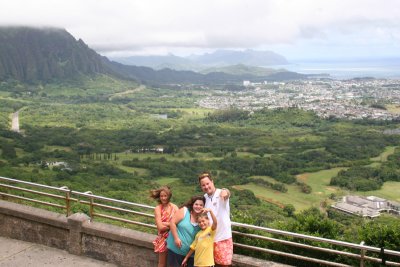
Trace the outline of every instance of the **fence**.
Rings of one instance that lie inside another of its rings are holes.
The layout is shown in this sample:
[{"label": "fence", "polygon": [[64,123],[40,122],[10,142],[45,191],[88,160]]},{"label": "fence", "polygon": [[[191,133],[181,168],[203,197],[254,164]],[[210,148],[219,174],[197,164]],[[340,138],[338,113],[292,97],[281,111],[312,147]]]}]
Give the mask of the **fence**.
[{"label": "fence", "polygon": [[[239,248],[252,251],[265,253],[327,266],[353,266],[344,263],[323,259],[323,257],[315,258],[316,252],[312,257],[298,254],[275,250],[262,246],[258,246],[235,242],[242,237],[251,240],[265,241],[275,244],[280,244],[300,249],[303,251],[316,251],[338,256],[346,260],[352,259],[358,262],[361,267],[365,266],[367,262],[385,265],[386,266],[400,266],[400,252],[392,250],[363,245],[365,243],[358,244],[323,238],[306,235],[269,228],[234,222],[232,222],[235,248]],[[55,187],[3,177],[0,176],[0,197],[7,199],[13,199],[30,202],[63,210],[67,217],[72,214],[74,204],[79,204],[88,207],[87,212],[91,219],[102,218],[148,228],[155,229],[153,211],[155,207],[95,195],[90,192],[82,192],[74,191],[66,187]],[[35,198],[36,195],[42,196],[42,201]],[[331,246],[339,249],[327,248]],[[255,233],[244,233],[251,231]]]}]

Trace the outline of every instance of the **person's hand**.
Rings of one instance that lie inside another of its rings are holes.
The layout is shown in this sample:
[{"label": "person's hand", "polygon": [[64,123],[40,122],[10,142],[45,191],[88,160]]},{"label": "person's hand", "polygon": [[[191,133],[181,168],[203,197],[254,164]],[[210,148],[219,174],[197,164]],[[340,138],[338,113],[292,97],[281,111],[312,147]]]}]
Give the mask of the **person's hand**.
[{"label": "person's hand", "polygon": [[229,191],[226,189],[222,189],[220,194],[220,198],[221,196],[225,202],[229,197]]},{"label": "person's hand", "polygon": [[175,245],[179,248],[183,247],[182,246],[182,243],[180,239],[178,237],[175,241]]},{"label": "person's hand", "polygon": [[186,267],[187,265],[187,259],[185,258],[182,262],[181,267]]},{"label": "person's hand", "polygon": [[204,213],[209,212],[212,210],[209,208],[203,208],[201,212]]}]

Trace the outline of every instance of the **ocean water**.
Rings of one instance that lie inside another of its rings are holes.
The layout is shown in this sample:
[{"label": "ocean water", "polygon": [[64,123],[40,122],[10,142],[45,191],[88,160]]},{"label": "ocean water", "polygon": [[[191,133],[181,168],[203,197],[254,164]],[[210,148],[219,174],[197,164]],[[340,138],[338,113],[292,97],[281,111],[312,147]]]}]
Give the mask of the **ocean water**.
[{"label": "ocean water", "polygon": [[300,61],[292,62],[288,65],[272,66],[274,68],[283,68],[287,70],[305,74],[329,74],[330,77],[336,79],[345,79],[361,77],[387,78],[390,79],[400,79],[400,58],[396,59],[381,60],[367,61],[346,61],[342,62],[338,61],[334,62],[327,62],[319,61],[321,62]]}]

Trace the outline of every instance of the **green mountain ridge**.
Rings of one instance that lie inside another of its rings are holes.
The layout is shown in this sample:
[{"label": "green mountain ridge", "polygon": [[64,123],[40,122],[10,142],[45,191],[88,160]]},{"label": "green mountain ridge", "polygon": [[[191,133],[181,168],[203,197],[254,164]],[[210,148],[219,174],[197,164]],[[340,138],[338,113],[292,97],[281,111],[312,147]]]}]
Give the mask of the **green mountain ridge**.
[{"label": "green mountain ridge", "polygon": [[287,72],[287,70],[283,69],[264,68],[264,67],[251,66],[243,64],[238,64],[236,65],[227,66],[221,67],[215,67],[202,70],[200,73],[206,74],[214,72],[221,72],[234,75],[248,75],[263,76],[267,76],[281,72]]},{"label": "green mountain ridge", "polygon": [[165,68],[170,68],[176,70],[184,70],[201,71],[210,68],[218,67],[223,67],[240,64],[251,66],[272,66],[289,64],[286,58],[272,51],[259,51],[248,49],[243,51],[225,50],[218,50],[212,53],[208,53],[200,55],[191,55],[186,57],[182,57],[171,54],[165,55],[119,57],[112,58],[112,60],[123,64],[149,67],[157,70]]},{"label": "green mountain ridge", "polygon": [[61,79],[72,79],[77,78],[81,75],[92,75],[100,73],[105,74],[114,74],[104,59],[93,50],[88,47],[82,40],[77,40],[65,30],[54,28],[3,27],[0,27],[0,79],[5,80],[10,78],[25,82],[46,81]]},{"label": "green mountain ridge", "polygon": [[52,28],[6,27],[0,27],[0,79],[4,81],[15,80],[26,83],[34,83],[69,80],[75,80],[82,76],[90,76],[104,74],[127,80],[132,80],[151,85],[159,85],[185,83],[194,84],[227,83],[240,83],[244,80],[260,81],[265,80],[274,80],[297,79],[307,77],[304,75],[286,71],[268,72],[257,68],[238,71],[228,71],[229,67],[204,74],[192,71],[178,71],[167,68],[156,70],[147,67],[127,65],[111,61],[107,58],[98,54],[80,39],[76,40],[73,36],[64,29]]}]

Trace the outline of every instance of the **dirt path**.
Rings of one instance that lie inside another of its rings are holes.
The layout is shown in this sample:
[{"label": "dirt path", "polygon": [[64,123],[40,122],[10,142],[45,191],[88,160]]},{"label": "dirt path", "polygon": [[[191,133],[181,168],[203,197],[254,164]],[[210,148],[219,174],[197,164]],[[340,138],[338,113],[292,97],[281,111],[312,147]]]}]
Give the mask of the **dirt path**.
[{"label": "dirt path", "polygon": [[114,99],[113,98],[121,96],[132,93],[139,92],[145,89],[146,87],[144,85],[140,85],[140,86],[134,89],[129,90],[122,92],[116,93],[110,96],[109,99],[110,100]]}]

